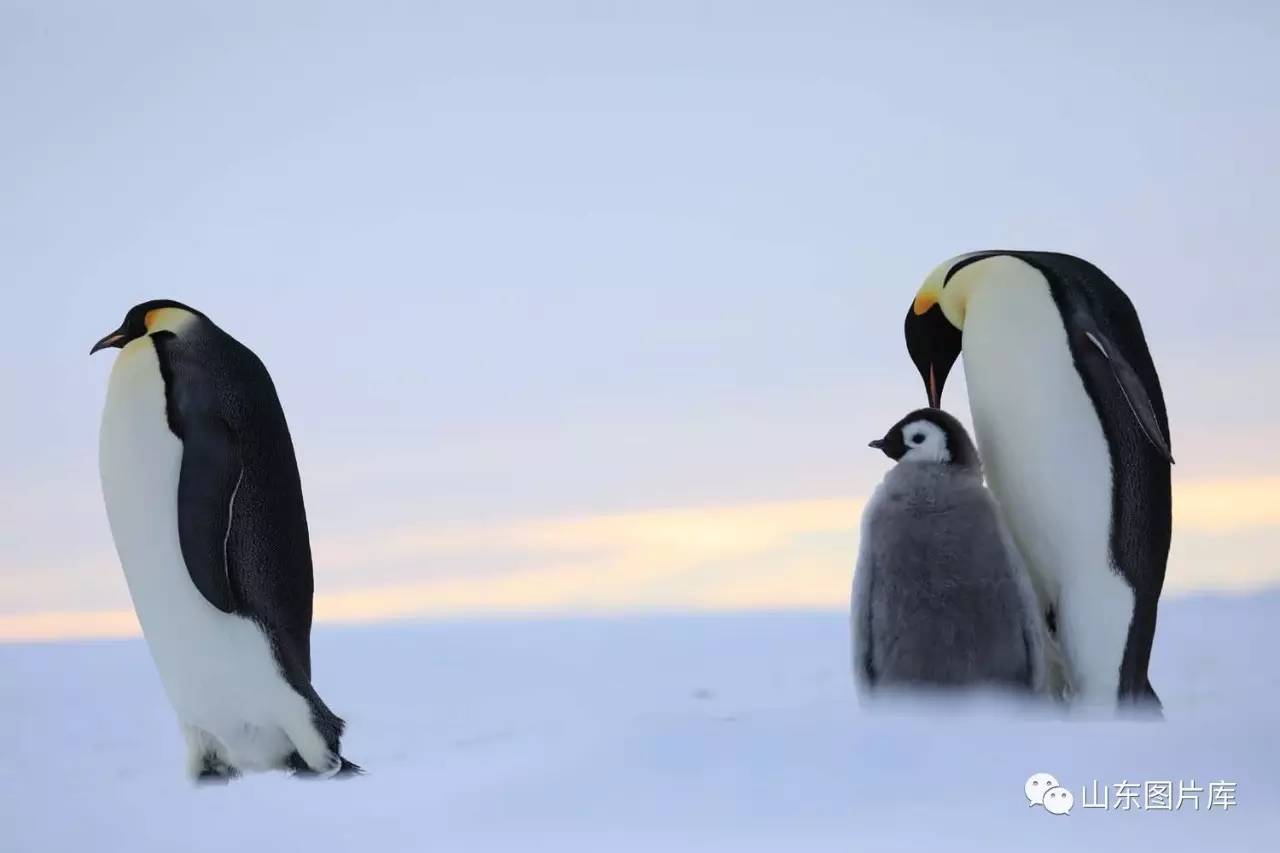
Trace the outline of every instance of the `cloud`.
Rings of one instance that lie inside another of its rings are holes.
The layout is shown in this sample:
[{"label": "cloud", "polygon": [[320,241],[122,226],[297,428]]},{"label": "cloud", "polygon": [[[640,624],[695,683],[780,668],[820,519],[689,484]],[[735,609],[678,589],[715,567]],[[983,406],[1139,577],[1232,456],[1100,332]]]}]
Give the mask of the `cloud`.
[{"label": "cloud", "polygon": [[1270,476],[1223,480],[1219,479],[1174,483],[1174,513],[1175,531],[1183,529],[1206,533],[1225,533],[1256,527],[1280,525],[1280,476]]},{"label": "cloud", "polygon": [[[337,537],[316,536],[317,579],[316,618],[323,622],[368,622],[410,617],[521,613],[580,613],[689,608],[704,609],[839,607],[846,601],[857,548],[857,528],[864,501],[856,499],[827,499],[652,510],[572,517],[418,527],[409,525]],[[1193,481],[1175,486],[1175,537],[1166,587],[1171,591],[1254,588],[1280,581],[1280,562],[1271,558],[1280,543],[1280,477]],[[138,629],[129,610],[63,611],[0,615],[0,641],[131,635]]]}]

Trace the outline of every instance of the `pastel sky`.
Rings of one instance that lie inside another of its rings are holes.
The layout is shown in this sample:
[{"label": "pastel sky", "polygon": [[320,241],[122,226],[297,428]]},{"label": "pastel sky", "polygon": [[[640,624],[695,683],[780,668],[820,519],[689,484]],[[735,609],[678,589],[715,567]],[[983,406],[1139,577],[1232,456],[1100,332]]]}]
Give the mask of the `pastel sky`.
[{"label": "pastel sky", "polygon": [[[278,386],[298,450],[315,546],[318,617],[327,621],[516,612],[588,612],[636,609],[842,606],[848,595],[861,505],[887,466],[865,443],[925,399],[902,342],[902,318],[918,284],[938,261],[989,246],[1055,249],[1086,256],[1109,272],[1138,305],[1169,403],[1177,467],[1170,594],[1280,584],[1276,236],[1280,231],[1280,7],[1245,0],[1212,4],[1082,2],[1033,12],[1026,3],[671,2],[89,3],[0,0],[0,282],[5,318],[0,358],[0,640],[128,634],[137,631],[102,509],[96,462],[99,417],[113,354],[86,355],[136,301],[165,296],[194,304],[263,357]],[[944,403],[967,420],[965,388],[957,375]]]}]

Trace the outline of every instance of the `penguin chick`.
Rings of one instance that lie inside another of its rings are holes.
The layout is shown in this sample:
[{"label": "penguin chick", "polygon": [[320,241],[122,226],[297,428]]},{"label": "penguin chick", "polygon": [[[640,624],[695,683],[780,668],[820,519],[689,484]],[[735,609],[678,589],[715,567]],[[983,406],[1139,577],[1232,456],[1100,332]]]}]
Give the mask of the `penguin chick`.
[{"label": "penguin chick", "polygon": [[921,409],[908,414],[871,445],[896,461],[864,510],[859,558],[853,585],[852,608],[853,669],[860,691],[866,694],[881,688],[922,687],[942,688],[991,687],[1041,693],[1046,687],[1046,635],[1031,583],[989,491],[984,487],[978,452],[963,426],[952,416],[938,409]]}]

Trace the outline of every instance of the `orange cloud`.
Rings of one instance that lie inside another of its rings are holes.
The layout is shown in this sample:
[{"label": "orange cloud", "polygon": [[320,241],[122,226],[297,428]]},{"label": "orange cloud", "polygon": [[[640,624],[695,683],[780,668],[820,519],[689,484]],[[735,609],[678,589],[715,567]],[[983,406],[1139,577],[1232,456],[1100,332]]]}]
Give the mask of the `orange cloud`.
[{"label": "orange cloud", "polygon": [[[550,612],[601,612],[682,608],[711,609],[843,607],[856,555],[861,499],[832,499],[646,511],[489,524],[466,524],[426,529],[410,526],[345,537],[316,536],[318,587],[316,617],[323,622],[365,622],[424,616]],[[1171,590],[1246,589],[1280,581],[1280,563],[1269,558],[1280,542],[1280,477],[1193,482],[1175,485],[1175,539],[1167,586]],[[138,623],[129,610],[0,615],[0,641],[135,635]]]},{"label": "orange cloud", "polygon": [[1222,533],[1255,527],[1280,525],[1280,476],[1225,480],[1209,480],[1174,483],[1174,515],[1175,531],[1186,529],[1207,533]]},{"label": "orange cloud", "polygon": [[0,615],[0,642],[35,642],[55,640],[128,637],[137,635],[140,631],[136,618],[132,610],[105,610],[101,611],[54,611],[24,614]]}]

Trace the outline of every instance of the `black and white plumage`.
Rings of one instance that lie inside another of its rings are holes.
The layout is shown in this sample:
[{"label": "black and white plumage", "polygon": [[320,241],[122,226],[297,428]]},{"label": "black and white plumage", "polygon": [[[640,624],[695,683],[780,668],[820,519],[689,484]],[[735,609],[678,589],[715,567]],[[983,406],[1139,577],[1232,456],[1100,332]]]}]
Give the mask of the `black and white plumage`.
[{"label": "black and white plumage", "polygon": [[978,454],[962,425],[947,412],[924,408],[907,415],[872,445],[899,462],[885,477],[865,509],[852,600],[853,669],[862,693],[888,688],[1000,688],[1038,693],[1046,688],[1046,636],[1033,591],[1018,554],[1002,522],[995,501],[984,486]]},{"label": "black and white plumage", "polygon": [[924,381],[931,405],[939,405],[946,377],[957,356],[963,354],[972,415],[989,482],[1030,571],[1042,606],[1055,626],[1077,699],[1090,704],[1159,703],[1147,675],[1171,534],[1170,467],[1172,460],[1169,426],[1160,382],[1135,308],[1120,288],[1094,265],[1073,256],[1049,252],[991,251],[958,256],[937,267],[919,291],[904,325],[908,349]]},{"label": "black and white plumage", "polygon": [[100,435],[100,468],[108,519],[135,608],[162,682],[187,738],[189,775],[201,780],[229,779],[243,770],[290,769],[309,775],[329,776],[360,769],[339,754],[344,722],[331,712],[311,686],[312,561],[301,485],[290,435],[272,380],[259,358],[199,312],[174,301],[143,302],[129,311],[121,326],[92,348],[121,348],[112,370]]}]

